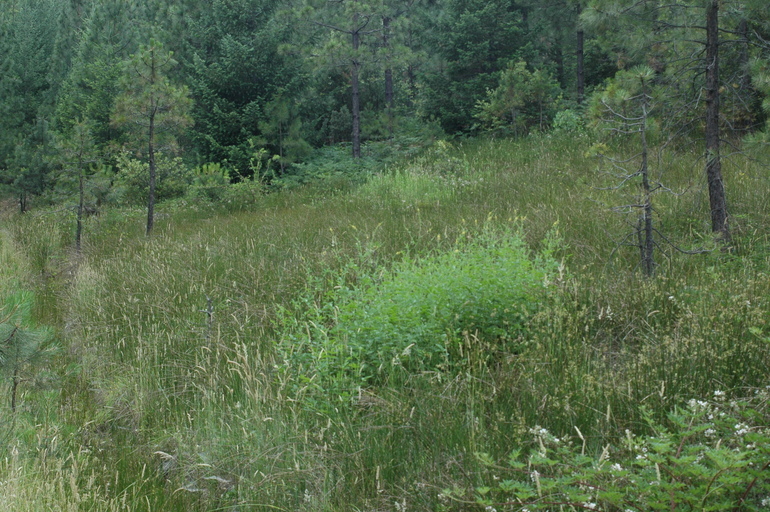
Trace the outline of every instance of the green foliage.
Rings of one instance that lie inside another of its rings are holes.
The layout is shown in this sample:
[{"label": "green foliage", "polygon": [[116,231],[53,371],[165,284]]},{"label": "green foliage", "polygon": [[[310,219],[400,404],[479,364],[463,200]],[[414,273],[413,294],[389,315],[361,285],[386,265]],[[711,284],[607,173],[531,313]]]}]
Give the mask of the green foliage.
[{"label": "green foliage", "polygon": [[[111,201],[121,205],[140,205],[146,203],[147,193],[149,182],[149,164],[133,158],[126,153],[122,153],[117,158],[117,170],[109,197]],[[200,175],[196,175],[195,171],[188,168],[179,157],[170,158],[162,157],[157,160],[157,181],[156,196],[160,201],[184,196],[188,189]],[[208,182],[208,177],[203,179]]]},{"label": "green foliage", "polygon": [[[22,1],[7,10],[8,15],[0,24],[0,102],[0,169],[6,168],[14,159],[15,146],[34,131],[32,125],[41,124],[40,119],[49,119],[57,84],[52,82],[51,69],[57,64],[52,61],[57,34],[57,22],[62,8],[60,2],[49,0]],[[26,155],[14,167],[30,169],[31,165],[24,160],[31,155]]]},{"label": "green foliage", "polygon": [[638,435],[628,429],[619,443],[607,444],[598,455],[586,450],[586,440],[578,428],[577,435],[559,438],[539,426],[530,429],[531,439],[527,450],[514,449],[505,464],[498,465],[488,454],[475,454],[495,477],[472,490],[447,489],[440,495],[445,504],[440,510],[465,510],[466,503],[474,501],[490,510],[499,507],[503,510],[553,510],[555,506],[587,510],[669,510],[679,507],[695,510],[761,510],[767,507],[770,484],[765,476],[770,464],[770,431],[767,427],[769,394],[767,389],[756,389],[752,397],[727,401],[725,391],[716,390],[711,400],[691,399],[686,407],[676,409],[669,414],[666,427],[648,417],[647,426],[655,433]]},{"label": "green foliage", "polygon": [[556,80],[547,72],[540,69],[530,72],[527,68],[527,62],[521,61],[510,65],[501,73],[499,86],[495,89],[488,91],[486,100],[478,102],[476,116],[485,127],[519,135],[528,133],[532,129],[546,130],[558,109],[561,90]]},{"label": "green foliage", "polygon": [[350,144],[339,144],[334,146],[327,146],[317,150],[303,162],[293,164],[285,169],[283,173],[270,181],[271,186],[279,188],[292,188],[304,184],[313,184],[333,188],[341,186],[347,186],[353,183],[362,183],[375,171],[383,165],[375,159],[367,156],[366,147],[362,151],[364,156],[357,161],[350,158]]},{"label": "green foliage", "polygon": [[0,310],[0,371],[11,379],[11,391],[10,404],[12,411],[16,411],[17,389],[24,372],[29,367],[40,363],[47,357],[51,355],[52,348],[53,331],[49,328],[35,326],[32,319],[33,296],[30,292],[18,291],[5,298],[4,302]]},{"label": "green foliage", "polygon": [[150,146],[149,153],[156,149],[175,150],[176,138],[184,129],[193,123],[189,115],[192,104],[187,86],[172,85],[166,75],[177,63],[173,58],[173,53],[166,50],[160,42],[152,39],[148,44],[143,46],[125,62],[121,83],[122,91],[115,101],[111,120],[112,126],[124,128],[133,135],[130,145],[143,153]]},{"label": "green foliage", "polygon": [[252,150],[248,143],[251,138],[269,138],[272,145],[277,137],[263,133],[260,123],[274,123],[266,114],[267,103],[276,102],[282,87],[292,91],[289,102],[296,100],[303,88],[300,62],[294,55],[279,55],[278,48],[288,37],[291,27],[273,15],[279,2],[259,0],[215,0],[204,8],[194,4],[184,10],[185,26],[184,42],[179,52],[182,73],[195,101],[191,114],[195,125],[188,130],[190,141],[203,162],[219,162],[243,176],[251,176],[252,170],[249,165]]},{"label": "green foliage", "polygon": [[[305,332],[312,333],[308,338],[289,342],[292,347],[285,347],[289,364],[309,358],[313,361],[308,371],[320,379],[349,372],[363,382],[385,379],[396,369],[401,368],[410,373],[464,368],[469,336],[490,349],[489,358],[494,360],[494,352],[516,353],[524,349],[529,338],[527,328],[529,320],[548,299],[558,266],[552,255],[554,239],[542,255],[533,257],[526,248],[519,233],[514,230],[497,231],[489,229],[477,237],[461,237],[449,251],[419,260],[406,259],[385,275],[360,275],[355,286],[336,285],[334,293],[318,306],[321,318],[309,318]],[[297,349],[297,341],[307,346]],[[327,330],[320,326],[331,323]]]},{"label": "green foliage", "polygon": [[577,133],[582,132],[585,128],[585,123],[583,118],[579,113],[572,109],[567,109],[565,110],[561,110],[556,113],[553,120],[553,128],[555,132]]},{"label": "green foliage", "polygon": [[191,171],[192,177],[192,181],[189,188],[186,193],[189,198],[194,199],[199,198],[214,202],[222,200],[226,190],[230,185],[230,174],[228,170],[218,163],[207,163],[195,168]]},{"label": "green foliage", "polygon": [[446,132],[453,133],[471,130],[472,116],[475,105],[484,98],[486,91],[496,84],[499,76],[514,55],[520,54],[526,41],[523,25],[521,7],[503,1],[451,0],[444,5],[442,15],[437,16],[428,23],[432,30],[426,31],[427,44],[439,49],[440,66],[426,69],[423,76],[424,86],[421,91],[421,110],[424,117],[435,117]]},{"label": "green foliage", "polygon": [[311,152],[312,148],[302,137],[302,125],[296,102],[289,97],[286,91],[282,90],[274,99],[265,106],[265,119],[259,122],[259,126],[265,138],[274,149],[275,155],[269,160],[279,166],[282,175],[285,171],[287,165],[301,160]]}]

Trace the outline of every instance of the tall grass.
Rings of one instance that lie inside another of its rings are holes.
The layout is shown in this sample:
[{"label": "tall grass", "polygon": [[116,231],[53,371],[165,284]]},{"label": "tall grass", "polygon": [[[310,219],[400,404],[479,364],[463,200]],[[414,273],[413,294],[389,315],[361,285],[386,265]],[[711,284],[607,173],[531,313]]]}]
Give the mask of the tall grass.
[{"label": "tall grass", "polygon": [[[625,218],[608,210],[624,202],[623,191],[606,189],[599,162],[586,157],[587,136],[539,136],[520,141],[485,140],[439,145],[422,157],[377,176],[360,187],[335,192],[301,189],[270,195],[249,211],[224,215],[210,209],[162,207],[153,238],[143,237],[142,211],[109,211],[88,221],[81,258],[68,251],[71,227],[53,214],[14,218],[0,245],[2,287],[29,286],[42,292],[41,317],[58,328],[65,349],[45,384],[27,391],[17,424],[8,434],[15,451],[0,470],[0,480],[13,484],[9,509],[88,510],[439,510],[441,489],[481,486],[488,472],[475,453],[503,460],[539,424],[559,436],[574,435],[577,426],[594,450],[630,429],[644,429],[640,403],[662,422],[673,407],[690,399],[767,383],[770,361],[767,199],[757,189],[766,183],[766,172],[754,162],[734,160],[728,179],[737,250],[691,256],[668,250],[653,281],[634,272],[639,252],[618,244],[629,231]],[[417,268],[487,230],[490,224],[519,223],[531,252],[542,250],[548,233],[558,231],[563,242],[554,256],[565,264],[556,299],[539,305],[526,327],[526,343],[509,350],[474,332],[449,333],[468,361],[461,371],[428,369],[397,372],[375,385],[355,385],[332,373],[323,378],[341,383],[334,393],[317,392],[316,375],[290,363],[287,326],[308,332],[333,328],[341,290],[370,286],[373,294],[392,269]],[[695,155],[681,154],[661,162],[667,186],[680,195],[661,194],[656,197],[661,232],[683,247],[715,247],[708,233],[708,212]],[[44,451],[54,436],[57,449]]]}]

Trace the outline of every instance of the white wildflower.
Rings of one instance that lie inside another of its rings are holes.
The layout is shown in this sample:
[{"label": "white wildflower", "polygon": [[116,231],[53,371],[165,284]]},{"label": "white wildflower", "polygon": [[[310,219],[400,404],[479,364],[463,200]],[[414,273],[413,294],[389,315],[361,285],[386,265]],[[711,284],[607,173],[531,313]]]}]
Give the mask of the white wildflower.
[{"label": "white wildflower", "polygon": [[716,401],[717,400],[724,400],[725,396],[725,392],[720,390],[715,390],[713,394]]},{"label": "white wildflower", "polygon": [[749,432],[749,426],[743,423],[739,423],[735,425],[736,435],[741,436],[742,436]]},{"label": "white wildflower", "polygon": [[714,428],[708,428],[704,433],[705,436],[711,438],[715,437],[716,435],[716,430],[712,429]]},{"label": "white wildflower", "polygon": [[583,507],[588,509],[592,510],[596,509],[596,503],[590,502],[585,502],[584,504],[583,502]]},{"label": "white wildflower", "polygon": [[618,463],[614,463],[616,464],[612,464],[610,468],[612,472],[619,472],[623,471],[623,470],[622,466]]}]

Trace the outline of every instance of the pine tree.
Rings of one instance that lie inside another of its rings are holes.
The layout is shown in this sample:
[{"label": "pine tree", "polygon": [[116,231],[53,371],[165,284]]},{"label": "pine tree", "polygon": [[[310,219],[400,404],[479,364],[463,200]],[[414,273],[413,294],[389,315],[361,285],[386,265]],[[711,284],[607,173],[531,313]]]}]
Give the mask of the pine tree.
[{"label": "pine tree", "polygon": [[96,147],[93,135],[93,123],[79,120],[72,128],[70,137],[62,138],[58,141],[59,159],[62,166],[62,174],[68,178],[76,182],[78,202],[76,213],[76,225],[75,244],[77,252],[81,252],[81,243],[83,228],[83,219],[86,212],[86,186],[93,167],[99,160],[99,153]]},{"label": "pine tree", "polygon": [[156,184],[156,152],[160,149],[175,149],[175,136],[193,123],[189,115],[192,103],[189,97],[187,88],[172,85],[166,77],[166,72],[176,64],[171,53],[164,50],[162,44],[152,39],[148,45],[144,45],[126,63],[122,84],[123,92],[117,99],[112,118],[112,124],[119,127],[124,127],[133,132],[132,145],[141,152],[140,146],[146,148],[146,156],[149,166],[148,210],[146,232],[148,236],[153,230]]},{"label": "pine tree", "polygon": [[30,367],[41,364],[55,350],[52,344],[53,332],[49,328],[35,326],[31,319],[31,311],[34,300],[32,294],[28,292],[16,292],[7,298],[0,311],[0,371],[11,380],[10,401],[11,410],[15,413],[17,406],[18,387],[24,379],[25,373]]},{"label": "pine tree", "polygon": [[42,192],[48,170],[45,153],[49,148],[48,125],[53,107],[56,85],[52,80],[53,56],[55,50],[61,12],[61,4],[54,0],[24,0],[15,3],[10,9],[5,10],[0,22],[0,182],[19,198],[20,210],[26,211],[28,196]]},{"label": "pine tree", "polygon": [[[721,169],[721,147],[725,126],[735,126],[735,119],[726,119],[725,113],[742,111],[750,103],[736,95],[730,96],[731,108],[725,108],[723,91],[741,89],[731,85],[741,83],[740,76],[749,72],[739,55],[732,53],[741,49],[739,24],[746,14],[746,2],[732,1],[729,9],[722,9],[722,0],[685,0],[673,3],[656,0],[630,1],[592,0],[583,14],[583,21],[594,30],[605,34],[605,38],[619,50],[618,63],[621,67],[636,63],[648,65],[656,71],[656,82],[667,89],[667,101],[661,105],[669,133],[678,133],[687,136],[698,135],[699,127],[703,127],[706,179],[709,193],[711,228],[716,237],[726,242],[730,241],[729,217],[727,207],[726,192]],[[731,77],[726,83],[724,77]]]},{"label": "pine tree", "polygon": [[304,18],[312,25],[328,32],[320,46],[318,54],[322,56],[327,65],[343,67],[349,79],[350,89],[350,109],[352,125],[351,138],[353,159],[360,159],[361,152],[361,72],[367,61],[371,62],[376,38],[383,30],[381,23],[384,13],[381,2],[364,0],[343,0],[332,2],[316,2],[311,0],[306,3],[302,12]]}]

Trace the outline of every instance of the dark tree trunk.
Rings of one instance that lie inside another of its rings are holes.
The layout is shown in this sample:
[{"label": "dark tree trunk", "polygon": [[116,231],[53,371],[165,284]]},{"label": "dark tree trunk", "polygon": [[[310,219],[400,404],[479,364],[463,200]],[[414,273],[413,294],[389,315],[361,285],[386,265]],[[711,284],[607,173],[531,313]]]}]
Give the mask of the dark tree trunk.
[{"label": "dark tree trunk", "polygon": [[706,172],[708,184],[712,230],[723,242],[728,242],[730,238],[726,201],[726,195],[721,171],[719,115],[720,111],[719,78],[719,0],[710,0],[706,13],[706,135]]},{"label": "dark tree trunk", "polygon": [[576,59],[577,71],[577,100],[578,104],[581,104],[584,98],[585,87],[584,64],[584,34],[583,30],[578,30],[577,33]]},{"label": "dark tree trunk", "polygon": [[360,93],[359,78],[360,64],[357,53],[360,46],[360,38],[358,24],[358,15],[354,15],[354,29],[352,33],[352,40],[354,55],[351,65],[351,85],[352,107],[352,151],[354,159],[359,159],[361,155],[360,148]]},{"label": "dark tree trunk", "polygon": [[155,159],[154,136],[155,106],[153,106],[149,120],[148,148],[149,162],[149,184],[148,207],[146,235],[150,235],[152,231],[154,223],[154,210],[156,186],[156,170]]},{"label": "dark tree trunk", "polygon": [[82,221],[84,210],[84,192],[85,188],[84,179],[82,168],[82,163],[80,164],[79,187],[79,201],[77,214],[76,235],[76,250],[79,254],[81,250],[82,226]]},{"label": "dark tree trunk", "polygon": [[[148,208],[146,234],[148,237],[153,230],[154,222],[154,210],[156,190],[156,176],[155,153],[154,141],[155,131],[155,118],[158,111],[158,104],[156,98],[152,97],[151,99],[148,123],[148,145],[149,179]],[[158,73],[155,49],[153,46],[150,51],[150,83],[154,85],[158,79]]]},{"label": "dark tree trunk", "polygon": [[643,204],[639,227],[640,239],[641,260],[643,271],[645,276],[650,277],[654,274],[655,265],[654,258],[654,239],[652,215],[653,214],[652,199],[652,192],[649,179],[648,158],[648,148],[646,136],[647,107],[646,102],[646,92],[642,92],[645,94],[645,103],[643,106],[643,123],[641,131],[642,155],[641,170],[643,194]]},{"label": "dark tree trunk", "polygon": [[18,366],[14,368],[12,379],[11,396],[11,411],[15,414],[17,403],[17,391],[19,382],[18,371]]},{"label": "dark tree trunk", "polygon": [[384,73],[385,87],[385,98],[389,136],[392,138],[394,131],[394,102],[393,79],[390,51],[390,25],[391,19],[386,16],[383,19],[383,44],[387,57],[387,65]]}]

